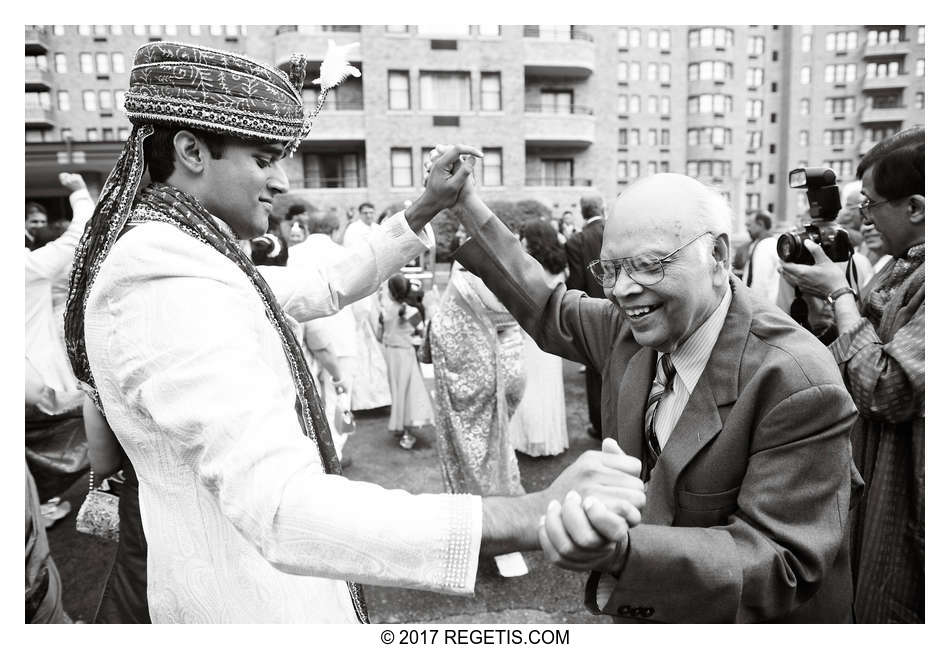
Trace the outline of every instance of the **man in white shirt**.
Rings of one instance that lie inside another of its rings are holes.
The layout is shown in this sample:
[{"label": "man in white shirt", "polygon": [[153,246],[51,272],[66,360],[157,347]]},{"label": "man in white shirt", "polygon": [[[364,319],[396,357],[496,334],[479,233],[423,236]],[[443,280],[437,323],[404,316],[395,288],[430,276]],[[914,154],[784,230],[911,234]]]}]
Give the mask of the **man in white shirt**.
[{"label": "man in white shirt", "polygon": [[776,250],[777,239],[771,235],[772,217],[767,211],[758,211],[747,218],[746,227],[751,239],[743,274],[743,280],[754,294],[774,305],[778,296],[779,284],[779,278],[778,269],[781,263]]},{"label": "man in white shirt", "polygon": [[[404,262],[427,248],[417,233],[441,210],[452,205],[473,165],[454,166],[467,147],[455,148],[440,159],[423,195],[403,212],[392,216],[339,264],[305,263],[295,268],[254,267],[239,241],[264,234],[273,199],[288,188],[279,160],[309,132],[301,95],[306,66],[301,57],[292,56],[289,75],[236,54],[196,46],[155,42],[139,48],[124,105],[134,127],[79,248],[66,310],[67,345],[77,377],[85,381],[139,475],[142,524],[148,543],[148,608],[152,622],[368,622],[359,582],[471,594],[478,556],[539,548],[534,528],[546,502],[573,490],[598,496],[635,525],[644,499],[637,460],[617,453],[587,453],[543,491],[517,498],[484,498],[446,494],[416,495],[343,479],[317,392],[285,313],[301,322],[328,314],[372,291]],[[326,71],[339,52],[329,52],[320,70],[324,91],[346,78]],[[134,195],[147,163],[152,183]],[[334,68],[352,70],[340,60]]]}]

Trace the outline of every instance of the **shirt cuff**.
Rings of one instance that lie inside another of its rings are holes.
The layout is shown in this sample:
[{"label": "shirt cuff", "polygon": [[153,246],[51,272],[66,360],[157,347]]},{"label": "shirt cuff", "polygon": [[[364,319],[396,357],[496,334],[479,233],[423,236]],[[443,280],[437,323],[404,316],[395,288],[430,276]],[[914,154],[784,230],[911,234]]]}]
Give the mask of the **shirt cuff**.
[{"label": "shirt cuff", "polygon": [[482,532],[482,500],[480,496],[464,495],[450,496],[461,501],[453,513],[446,552],[444,586],[447,592],[470,594],[474,592]]},{"label": "shirt cuff", "polygon": [[405,211],[403,210],[384,220],[380,225],[391,238],[396,239],[406,236],[413,236],[426,247],[427,250],[431,250],[435,245],[435,235],[431,224],[426,224],[422,231],[418,233],[412,231],[405,216]]}]

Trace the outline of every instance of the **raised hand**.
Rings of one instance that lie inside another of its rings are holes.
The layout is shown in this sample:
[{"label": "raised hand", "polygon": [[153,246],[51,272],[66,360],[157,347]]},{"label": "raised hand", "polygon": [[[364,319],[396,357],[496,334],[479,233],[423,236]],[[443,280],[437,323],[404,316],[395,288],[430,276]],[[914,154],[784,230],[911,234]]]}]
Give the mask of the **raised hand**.
[{"label": "raised hand", "polygon": [[80,191],[78,190],[86,189],[86,184],[83,178],[80,174],[75,173],[61,172],[59,175],[59,182],[71,192]]}]

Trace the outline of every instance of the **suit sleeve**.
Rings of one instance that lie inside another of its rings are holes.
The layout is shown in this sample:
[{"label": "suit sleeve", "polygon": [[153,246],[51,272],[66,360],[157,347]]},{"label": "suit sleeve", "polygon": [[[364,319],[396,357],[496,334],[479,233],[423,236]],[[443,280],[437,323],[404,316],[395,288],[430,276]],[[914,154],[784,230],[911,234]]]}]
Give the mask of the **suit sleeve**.
[{"label": "suit sleeve", "polygon": [[584,266],[583,251],[581,244],[576,235],[567,241],[565,248],[568,264],[569,274],[566,280],[567,289],[584,290],[584,274],[586,270]]},{"label": "suit sleeve", "polygon": [[[99,361],[114,366],[109,376],[163,434],[177,451],[174,458],[193,472],[198,488],[208,490],[228,520],[272,566],[287,573],[458,593],[472,593],[480,541],[481,500],[474,496],[439,494],[415,495],[325,473],[312,442],[301,433],[292,393],[288,395],[279,373],[287,366],[264,359],[261,324],[248,314],[261,307],[255,296],[235,285],[236,275],[188,260],[202,257],[201,244],[196,242],[175,258],[151,256],[153,275],[146,281],[130,282],[131,289],[110,294],[108,359]],[[149,326],[127,327],[126,322],[145,322]]]},{"label": "suit sleeve", "polygon": [[455,257],[470,271],[479,276],[525,330],[545,352],[563,357],[603,371],[611,347],[625,321],[620,310],[607,300],[592,298],[580,291],[567,289],[563,283],[552,288],[548,286],[543,266],[523,250],[518,240],[499,219],[493,218],[471,233],[471,238],[457,250]]},{"label": "suit sleeve", "polygon": [[738,498],[738,509],[723,527],[671,527],[646,524],[630,529],[628,559],[604,610],[616,616],[622,606],[648,606],[655,609],[652,621],[696,623],[766,621],[786,616],[816,593],[845,543],[850,494],[850,453],[849,431],[855,417],[853,403],[842,385],[811,386],[793,394],[771,408],[758,426]]}]

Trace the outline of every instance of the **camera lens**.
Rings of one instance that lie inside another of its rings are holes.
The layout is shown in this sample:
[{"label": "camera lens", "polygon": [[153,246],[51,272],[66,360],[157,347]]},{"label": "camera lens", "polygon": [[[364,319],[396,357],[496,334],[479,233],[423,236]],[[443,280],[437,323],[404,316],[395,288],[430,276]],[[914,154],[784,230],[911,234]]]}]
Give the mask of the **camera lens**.
[{"label": "camera lens", "polygon": [[788,262],[794,262],[797,256],[799,246],[798,237],[793,233],[784,233],[777,239],[777,253],[781,260]]}]

